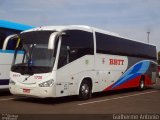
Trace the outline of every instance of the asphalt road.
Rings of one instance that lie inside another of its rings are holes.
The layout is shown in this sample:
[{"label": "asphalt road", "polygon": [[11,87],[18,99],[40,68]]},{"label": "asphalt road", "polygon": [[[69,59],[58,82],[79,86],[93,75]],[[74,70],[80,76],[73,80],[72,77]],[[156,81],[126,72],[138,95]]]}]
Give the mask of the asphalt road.
[{"label": "asphalt road", "polygon": [[40,115],[43,114],[52,114],[50,115],[57,114],[68,114],[73,115],[90,114],[92,115],[99,114],[103,115],[108,114],[120,114],[118,113],[125,114],[159,114],[160,116],[160,84],[158,85],[153,87],[142,91],[139,91],[135,89],[130,89],[117,91],[105,92],[107,93],[94,94],[92,98],[88,100],[82,101],[78,100],[76,96],[59,98],[54,99],[50,98],[46,99],[33,98],[21,97],[14,96],[9,93],[9,91],[0,91],[0,112],[2,115],[7,114],[15,115],[20,114],[28,114],[32,115],[36,114]]}]

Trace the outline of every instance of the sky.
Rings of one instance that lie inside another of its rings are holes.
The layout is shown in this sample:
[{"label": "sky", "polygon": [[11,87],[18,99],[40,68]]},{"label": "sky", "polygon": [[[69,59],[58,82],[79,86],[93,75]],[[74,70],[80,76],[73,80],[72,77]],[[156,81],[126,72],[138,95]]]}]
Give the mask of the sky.
[{"label": "sky", "polygon": [[0,19],[5,20],[21,23],[34,26],[62,25],[86,25],[94,27],[117,33],[122,36],[143,42],[147,42],[147,32],[150,32],[150,43],[156,45],[159,52],[160,50],[160,0],[0,0]]}]

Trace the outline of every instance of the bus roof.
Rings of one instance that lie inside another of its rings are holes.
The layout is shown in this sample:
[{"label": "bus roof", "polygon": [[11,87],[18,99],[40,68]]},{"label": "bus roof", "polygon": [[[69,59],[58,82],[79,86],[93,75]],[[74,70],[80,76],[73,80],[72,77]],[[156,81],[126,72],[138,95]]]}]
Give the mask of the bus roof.
[{"label": "bus roof", "polygon": [[94,28],[89,26],[83,25],[67,25],[65,26],[43,26],[27,30],[28,31],[24,31],[24,32],[37,31],[46,30],[51,31],[49,30],[53,31],[57,31],[70,30],[76,29],[90,32],[93,32],[93,30],[97,32],[99,32],[114,36],[116,36],[120,37],[119,34],[104,30],[98,29],[99,28]]},{"label": "bus roof", "polygon": [[67,25],[65,26],[43,26],[27,30],[28,31],[23,31],[25,32],[36,31],[47,30],[51,31],[49,30],[55,31],[59,31],[68,30],[77,29],[86,31],[91,32],[94,30],[96,32],[103,33],[101,34],[106,34],[108,35],[117,37],[126,39],[128,40],[137,42],[145,44],[154,46],[156,47],[155,45],[148,43],[140,41],[135,40],[125,37],[119,35],[119,34],[112,32],[101,29],[99,29],[97,28],[84,25]]},{"label": "bus roof", "polygon": [[26,25],[13,22],[6,21],[4,20],[0,20],[0,28],[4,28],[17,30],[21,30],[22,31],[27,30],[33,28],[34,28],[34,27]]}]

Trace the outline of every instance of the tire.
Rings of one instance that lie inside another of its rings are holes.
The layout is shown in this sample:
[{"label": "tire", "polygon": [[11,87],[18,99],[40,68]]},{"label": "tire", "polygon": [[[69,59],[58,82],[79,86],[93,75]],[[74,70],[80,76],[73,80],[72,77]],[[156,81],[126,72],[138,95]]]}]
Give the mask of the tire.
[{"label": "tire", "polygon": [[79,96],[78,96],[80,100],[86,100],[90,98],[91,98],[91,96],[92,92],[91,94],[92,89],[91,84],[88,80],[85,80],[81,83],[79,91]]},{"label": "tire", "polygon": [[145,88],[145,78],[146,77],[142,76],[139,83],[139,90],[144,90]]}]

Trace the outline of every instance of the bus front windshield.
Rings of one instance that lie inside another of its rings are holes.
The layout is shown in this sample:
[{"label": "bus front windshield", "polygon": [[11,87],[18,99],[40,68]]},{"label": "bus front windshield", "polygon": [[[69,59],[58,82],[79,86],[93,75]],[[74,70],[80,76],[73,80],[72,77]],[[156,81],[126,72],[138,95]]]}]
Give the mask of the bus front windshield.
[{"label": "bus front windshield", "polygon": [[[49,36],[43,37],[45,36],[40,36],[44,34],[40,34],[36,33],[37,34],[33,37],[31,34],[32,37],[31,37],[27,35],[27,36],[29,39],[24,40],[25,38],[26,37],[22,36],[22,42],[20,46],[21,46],[21,49],[17,49],[15,52],[13,63],[11,70],[14,72],[17,72],[23,74],[29,74],[31,75],[41,73],[47,73],[51,72],[54,64],[55,58],[55,52],[52,50],[48,49],[48,42],[50,34],[47,35]],[[41,42],[44,40],[45,42]],[[37,35],[39,36],[37,37],[36,37]],[[43,40],[41,40],[42,38]]]}]

